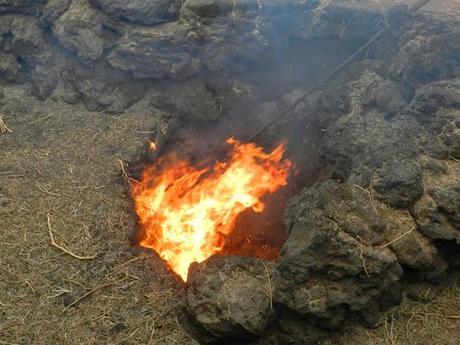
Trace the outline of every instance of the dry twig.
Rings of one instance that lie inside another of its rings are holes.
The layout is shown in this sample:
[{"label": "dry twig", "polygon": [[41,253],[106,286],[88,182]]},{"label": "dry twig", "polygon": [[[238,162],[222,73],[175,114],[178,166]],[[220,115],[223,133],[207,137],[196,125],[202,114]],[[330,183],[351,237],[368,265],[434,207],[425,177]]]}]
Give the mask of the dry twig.
[{"label": "dry twig", "polygon": [[131,182],[139,182],[134,179],[130,177],[129,176],[126,170],[124,162],[122,160],[118,159],[118,161],[120,165],[122,173],[122,177],[128,189],[131,190]]},{"label": "dry twig", "polygon": [[40,122],[45,121],[50,118],[51,118],[51,115],[46,116],[41,118],[39,118],[28,123],[29,126],[32,125],[36,124]]},{"label": "dry twig", "polygon": [[100,285],[92,289],[81,296],[68,305],[63,309],[63,312],[67,311],[70,308],[74,306],[83,300],[97,291],[115,284],[120,282],[124,280],[125,278],[119,280],[110,282],[105,284]]},{"label": "dry twig", "polygon": [[0,133],[10,133],[12,132],[6,125],[3,118],[3,114],[0,113]]},{"label": "dry twig", "polygon": [[365,252],[364,244],[371,246],[372,244],[367,241],[360,236],[358,234],[357,237],[360,243],[360,253],[359,257],[360,257],[362,261],[363,269],[367,278],[369,279],[370,277],[368,270],[366,265]]},{"label": "dry twig", "polygon": [[61,194],[57,193],[51,192],[46,189],[39,184],[37,183],[36,185],[39,190],[46,194],[54,196],[61,196]]},{"label": "dry twig", "polygon": [[389,246],[393,244],[401,239],[407,235],[413,232],[416,228],[415,224],[410,230],[402,234],[388,243],[385,244],[380,246],[379,248],[384,248]]},{"label": "dry twig", "polygon": [[364,256],[365,252],[364,248],[363,243],[364,242],[360,241],[360,258],[361,258],[364,271],[367,278],[368,280],[370,277],[366,264],[366,260]]},{"label": "dry twig", "polygon": [[272,284],[270,275],[266,266],[264,262],[261,262],[264,267],[265,272],[267,276],[269,289],[269,295],[270,309],[273,309],[273,299]]},{"label": "dry twig", "polygon": [[52,231],[50,213],[47,213],[47,222],[49,235],[50,237],[50,241],[51,245],[59,249],[66,254],[70,256],[79,260],[91,260],[96,258],[97,256],[96,255],[88,256],[80,256],[75,254],[68,249],[56,243],[54,239],[54,235]]},{"label": "dry twig", "polygon": [[436,317],[453,320],[460,320],[460,315],[446,315],[438,313],[428,313],[417,311],[413,313],[412,312],[412,317],[419,315],[421,316],[428,317]]},{"label": "dry twig", "polygon": [[378,212],[376,207],[374,201],[372,194],[372,187],[371,185],[370,190],[368,190],[356,184],[353,184],[353,186],[361,190],[367,194],[368,196],[375,213],[377,214]]},{"label": "dry twig", "polygon": [[140,329],[138,328],[135,330],[130,334],[126,337],[122,339],[116,343],[117,345],[120,344],[127,342],[125,341],[127,340],[132,337],[133,337],[135,333]]}]

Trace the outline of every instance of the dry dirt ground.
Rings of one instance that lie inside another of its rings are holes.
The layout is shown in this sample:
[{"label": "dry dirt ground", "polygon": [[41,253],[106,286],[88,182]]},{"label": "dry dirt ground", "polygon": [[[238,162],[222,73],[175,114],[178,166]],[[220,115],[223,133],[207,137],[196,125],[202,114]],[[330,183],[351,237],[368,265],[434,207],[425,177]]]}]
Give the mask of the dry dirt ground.
[{"label": "dry dirt ground", "polygon": [[[0,134],[0,344],[196,344],[181,326],[180,284],[169,275],[160,260],[151,253],[133,247],[131,239],[136,226],[130,202],[120,171],[119,159],[129,160],[135,157],[153,124],[152,116],[133,110],[122,115],[116,116],[86,111],[83,107],[65,105],[49,100],[44,104],[26,95],[19,87],[4,88],[5,96],[2,109],[6,123],[13,133]],[[452,345],[460,343],[460,278],[453,276],[440,291],[424,288],[418,302],[407,300],[395,314],[384,316],[380,328],[375,330],[355,329],[327,344],[412,345]],[[428,9],[437,13],[442,10],[454,16],[460,16],[458,0],[436,0]],[[62,249],[51,245],[51,234]]]},{"label": "dry dirt ground", "polygon": [[[88,112],[79,106],[67,106],[48,101],[44,104],[24,95],[20,88],[7,88],[5,92],[3,111],[5,121],[12,133],[0,135],[0,344],[195,344],[183,330],[176,317],[181,306],[178,299],[179,287],[153,255],[132,247],[131,240],[135,226],[127,190],[120,175],[119,159],[131,159],[139,152],[148,131],[153,125],[151,116],[132,112],[119,116]],[[78,256],[91,257],[85,260],[71,256],[50,244],[50,230],[55,242]]]},{"label": "dry dirt ground", "polygon": [[348,330],[345,335],[324,343],[323,345],[456,345],[460,343],[460,275],[453,272],[451,277],[443,284],[436,286],[417,286],[408,294],[411,298],[405,297],[403,304],[398,308],[382,316],[378,329],[366,329],[362,327],[354,327]]}]

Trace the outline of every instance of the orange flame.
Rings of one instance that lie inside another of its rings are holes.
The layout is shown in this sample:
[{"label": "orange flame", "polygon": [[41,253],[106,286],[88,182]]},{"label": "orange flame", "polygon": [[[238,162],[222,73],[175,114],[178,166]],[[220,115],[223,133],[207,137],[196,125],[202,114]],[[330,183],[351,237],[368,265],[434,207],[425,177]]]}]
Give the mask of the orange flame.
[{"label": "orange flame", "polygon": [[133,196],[136,210],[142,229],[140,246],[153,249],[168,262],[173,271],[186,280],[189,266],[192,262],[201,262],[222,250],[226,238],[234,229],[238,215],[250,207],[256,212],[262,212],[265,206],[261,200],[262,196],[274,192],[287,183],[291,162],[283,158],[286,147],[282,143],[270,153],[265,153],[262,148],[252,143],[244,144],[230,137],[226,142],[233,147],[228,162],[216,162],[212,168],[196,168],[185,161],[168,157],[168,163],[161,168],[151,167],[144,170],[142,181],[133,185]]},{"label": "orange flame", "polygon": [[157,149],[157,143],[153,141],[147,140],[148,149],[151,151],[156,151]]}]

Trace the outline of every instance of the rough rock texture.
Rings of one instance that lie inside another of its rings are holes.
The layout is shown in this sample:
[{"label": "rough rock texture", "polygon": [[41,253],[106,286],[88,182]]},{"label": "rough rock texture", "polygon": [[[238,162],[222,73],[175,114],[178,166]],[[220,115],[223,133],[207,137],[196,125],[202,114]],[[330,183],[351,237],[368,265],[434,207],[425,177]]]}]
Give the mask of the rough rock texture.
[{"label": "rough rock texture", "polygon": [[104,110],[110,113],[119,113],[143,97],[145,90],[145,84],[141,81],[132,80],[128,75],[118,71],[117,72],[111,71],[110,79],[111,83],[107,84],[107,71],[110,67],[103,63],[99,63],[94,66],[86,67],[75,65],[74,68],[64,71],[63,74],[67,92],[64,96],[69,103],[76,102],[82,99],[88,109],[93,110]]},{"label": "rough rock texture", "polygon": [[202,264],[195,264],[190,267],[186,295],[188,315],[197,326],[197,330],[200,334],[200,338],[206,343],[214,343],[219,344],[226,341],[239,341],[249,340],[261,335],[273,320],[275,313],[270,299],[272,294],[269,273],[272,269],[272,264],[251,258],[214,256]]},{"label": "rough rock texture", "polygon": [[443,206],[439,204],[435,200],[437,195],[439,201],[439,193],[451,194],[449,196],[452,200],[448,200],[450,208],[454,207],[455,203],[454,198],[457,198],[457,204],[458,202],[458,193],[456,197],[454,192],[458,192],[458,186],[451,186],[452,190],[444,190],[438,191],[432,195],[426,195],[412,208],[412,212],[422,232],[428,237],[433,239],[450,240],[454,240],[458,243],[460,243],[460,234],[458,228],[458,223],[448,221],[452,215],[447,214],[446,216]]},{"label": "rough rock texture", "polygon": [[42,14],[40,18],[40,22],[42,26],[47,27],[51,26],[55,20],[68,10],[69,7],[73,0],[49,0],[43,8]]},{"label": "rough rock texture", "polygon": [[456,33],[451,31],[443,24],[435,23],[427,19],[419,21],[416,26],[411,29],[405,31],[405,35],[401,38],[401,46],[390,67],[390,73],[395,77],[399,78],[408,85],[418,85],[437,80],[449,78],[458,72],[458,60],[460,57],[460,38]]},{"label": "rough rock texture", "polygon": [[415,160],[402,159],[404,160],[391,160],[384,163],[383,168],[378,170],[376,177],[373,181],[373,188],[376,193],[377,198],[383,201],[389,205],[395,207],[403,208],[411,205],[423,194],[422,179],[422,175],[420,165]]},{"label": "rough rock texture", "polygon": [[417,136],[417,140],[424,153],[439,159],[447,159],[460,157],[460,115],[458,111],[459,105],[457,100],[458,90],[458,81],[454,79],[427,85],[417,89],[415,96],[411,103],[409,111],[414,112],[413,116],[419,123]]},{"label": "rough rock texture", "polygon": [[177,116],[186,120],[199,121],[208,121],[217,119],[219,117],[221,108],[215,96],[215,91],[201,79],[190,79],[183,82],[170,82],[165,84],[162,90],[162,97],[156,97],[152,100],[157,108],[163,109]]},{"label": "rough rock texture", "polygon": [[9,35],[3,44],[3,51],[12,52],[20,56],[31,56],[40,52],[48,45],[45,43],[44,36],[38,24],[38,20],[30,16],[20,15],[6,15],[4,16],[0,16],[0,35]]},{"label": "rough rock texture", "polygon": [[[187,8],[199,15],[206,16],[216,16],[220,14],[225,14],[232,10],[233,6],[232,2],[227,0],[221,0],[217,1],[213,0],[191,0],[186,2],[186,8]],[[252,3],[253,5],[257,5],[254,1],[245,1],[245,3]]]},{"label": "rough rock texture", "polygon": [[77,53],[76,54],[83,62],[90,63],[100,58],[103,52],[104,44],[102,36],[102,25],[101,16],[91,8],[85,0],[72,1],[70,8],[53,24],[53,33],[63,47]]},{"label": "rough rock texture", "polygon": [[140,78],[154,78],[158,79],[166,77],[184,79],[191,76],[199,71],[200,67],[200,63],[197,57],[197,46],[189,26],[177,22],[173,22],[150,28],[137,28],[126,33],[120,40],[117,46],[109,55],[108,60],[111,66],[117,69],[132,72],[135,77]]},{"label": "rough rock texture", "polygon": [[275,293],[275,300],[280,303],[299,313],[308,315],[318,320],[324,320],[323,327],[334,328],[340,326],[346,317],[347,311],[367,313],[378,299],[385,301],[385,295],[390,295],[393,300],[399,291],[398,282],[403,272],[395,255],[387,248],[379,248],[375,246],[383,241],[387,225],[383,219],[377,215],[370,204],[366,194],[350,185],[338,185],[331,181],[317,186],[292,199],[287,211],[287,224],[290,235],[282,251],[280,259],[276,266]]},{"label": "rough rock texture", "polygon": [[2,0],[0,3],[0,14],[9,13],[20,13],[34,15],[38,14],[44,2],[47,2],[43,0]]},{"label": "rough rock texture", "polygon": [[404,128],[399,120],[391,121],[387,121],[382,114],[374,110],[366,113],[365,116],[360,115],[344,116],[328,128],[328,134],[324,139],[324,157],[331,162],[335,173],[339,176],[346,176],[350,175],[353,182],[363,186],[369,185],[374,169],[381,167],[383,162],[398,157],[409,157],[413,155],[411,146],[406,145],[407,141]]},{"label": "rough rock texture", "polygon": [[19,76],[19,71],[21,67],[18,63],[15,55],[2,52],[0,52],[0,75],[7,81],[13,82],[17,80]]},{"label": "rough rock texture", "polygon": [[[286,46],[290,39],[311,39],[322,36],[326,32],[343,40],[367,33],[363,28],[373,24],[378,16],[375,10],[354,13],[354,25],[346,25],[346,19],[355,10],[338,2],[322,3],[318,0],[293,0],[280,2],[268,0],[212,1],[146,0],[129,1],[81,0],[51,0],[47,1],[3,1],[0,5],[0,27],[2,50],[7,53],[14,51],[21,59],[27,50],[27,70],[31,73],[24,78],[22,73],[16,73],[11,62],[5,64],[3,73],[12,82],[30,82],[37,97],[44,99],[54,94],[66,95],[61,86],[67,84],[68,72],[77,69],[80,62],[91,68],[95,65],[108,63],[112,69],[131,73],[135,79],[184,80],[208,70],[220,73],[247,65],[257,63],[277,50]],[[114,70],[105,69],[105,75],[99,74],[92,88],[112,88]],[[99,110],[109,106],[97,96],[88,101],[89,94],[62,99],[83,102],[87,104],[97,103]],[[151,81],[149,86],[154,88],[161,83]],[[40,52],[33,50],[41,47],[47,47]]]},{"label": "rough rock texture", "polygon": [[428,84],[421,87],[417,90],[412,102],[413,109],[421,113],[426,117],[438,111],[442,107],[460,107],[460,79],[452,79]]},{"label": "rough rock texture", "polygon": [[[458,196],[459,179],[458,162],[444,159],[456,156],[458,145],[458,127],[459,121],[457,80],[432,81],[456,74],[456,65],[449,59],[457,52],[454,46],[431,52],[433,71],[427,72],[429,64],[414,67],[410,65],[420,51],[409,51],[408,46],[417,46],[418,35],[402,36],[402,51],[394,51],[393,64],[389,70],[377,63],[363,62],[355,64],[339,81],[336,85],[305,107],[306,111],[316,109],[323,133],[322,144],[323,155],[331,169],[331,177],[340,183],[330,180],[303,191],[291,199],[285,216],[289,235],[276,265],[273,284],[275,306],[280,312],[276,330],[260,344],[314,344],[327,332],[338,330],[353,317],[369,327],[378,323],[380,310],[400,301],[402,283],[406,279],[437,281],[444,277],[450,265],[455,266],[459,257],[452,254],[452,241],[459,242]],[[226,9],[208,11],[205,16],[223,16]],[[396,75],[394,68],[399,63],[405,66]],[[403,63],[401,59],[405,53],[407,60]]]},{"label": "rough rock texture", "polygon": [[446,169],[427,169],[424,174],[424,178],[426,186],[426,191],[420,200],[413,205],[410,210],[421,232],[430,239],[437,240],[455,241],[458,245],[460,242],[460,224],[459,220],[460,190],[460,164],[454,161],[449,163]]},{"label": "rough rock texture", "polygon": [[100,8],[109,15],[119,19],[124,19],[129,21],[147,25],[159,24],[165,22],[176,20],[178,17],[181,1],[177,0],[136,0],[132,1],[116,0],[92,0],[92,3]]},{"label": "rough rock texture", "polygon": [[325,330],[311,322],[309,317],[285,310],[284,310],[277,321],[277,330],[267,339],[261,340],[260,343],[255,344],[260,345],[283,344],[288,345],[306,345],[317,344],[331,335],[331,330]]}]

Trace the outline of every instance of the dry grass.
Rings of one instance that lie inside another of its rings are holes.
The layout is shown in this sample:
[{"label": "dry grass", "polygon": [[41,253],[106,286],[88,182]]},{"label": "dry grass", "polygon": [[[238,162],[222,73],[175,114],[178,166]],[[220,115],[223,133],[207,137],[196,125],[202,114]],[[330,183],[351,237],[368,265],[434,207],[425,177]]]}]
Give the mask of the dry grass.
[{"label": "dry grass", "polygon": [[12,132],[7,126],[4,121],[4,115],[0,113],[0,134],[6,133],[10,133]]},{"label": "dry grass", "polygon": [[458,344],[460,340],[460,280],[458,276],[455,281],[451,283],[451,286],[441,291],[430,292],[427,288],[426,292],[429,302],[420,302],[406,301],[401,307],[395,316],[388,315],[383,321],[383,327],[375,331],[369,332],[369,344],[376,345],[398,344],[429,345],[437,344],[448,345]]},{"label": "dry grass", "polygon": [[183,330],[177,319],[181,314],[180,284],[172,279],[161,260],[150,253],[132,247],[129,239],[135,231],[135,220],[120,172],[119,159],[132,159],[138,153],[146,135],[137,132],[149,130],[153,123],[152,115],[135,112],[120,116],[88,112],[79,106],[59,105],[49,101],[44,105],[26,96],[18,88],[7,89],[3,110],[15,132],[0,136],[0,237],[0,344],[196,344]]},{"label": "dry grass", "polygon": [[460,276],[456,275],[446,286],[437,288],[427,287],[418,292],[421,297],[421,301],[416,302],[406,298],[404,302],[397,311],[383,316],[379,328],[372,330],[356,326],[351,329],[343,336],[324,343],[324,345],[458,345],[460,340]]},{"label": "dry grass", "polygon": [[[447,170],[447,174],[440,174],[434,173],[428,169],[423,170],[423,178],[425,189],[436,189],[443,188],[447,186],[456,184],[460,183],[460,161],[454,158],[446,160],[440,162],[446,163]],[[427,159],[426,157],[422,157],[423,161]]]}]

